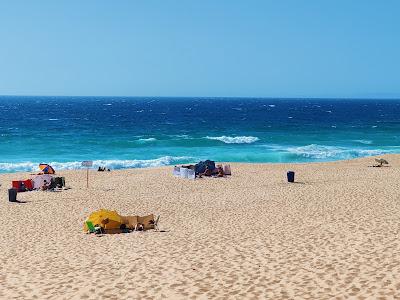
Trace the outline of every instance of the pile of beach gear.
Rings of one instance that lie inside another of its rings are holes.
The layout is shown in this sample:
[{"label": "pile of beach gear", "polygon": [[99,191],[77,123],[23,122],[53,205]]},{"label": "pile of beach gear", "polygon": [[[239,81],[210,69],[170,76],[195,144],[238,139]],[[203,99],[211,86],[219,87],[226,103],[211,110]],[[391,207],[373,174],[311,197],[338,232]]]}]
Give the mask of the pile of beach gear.
[{"label": "pile of beach gear", "polygon": [[173,175],[176,177],[184,178],[189,179],[193,179],[193,181],[196,177],[195,170],[193,169],[189,166],[175,166],[173,170]]},{"label": "pile of beach gear", "polygon": [[48,164],[39,164],[39,168],[41,172],[29,179],[19,180],[12,180],[12,188],[19,192],[23,192],[27,191],[49,189],[49,190],[57,188],[61,188],[65,187],[65,177],[59,177],[55,176],[55,171],[53,167]]},{"label": "pile of beach gear", "polygon": [[105,233],[109,234],[122,233],[126,233],[134,231],[143,231],[151,229],[157,229],[157,225],[159,218],[159,216],[156,220],[153,214],[142,216],[124,216],[120,215],[115,211],[105,209],[101,209],[92,213],[91,213],[84,223],[84,227],[83,228],[84,232],[89,233],[101,234]]},{"label": "pile of beach gear", "polygon": [[[229,164],[223,165],[225,166],[215,164],[215,161],[209,160],[204,160],[206,161],[201,161],[193,165],[189,165],[175,166],[173,170],[173,175],[177,177],[189,179],[194,179],[197,177],[201,177],[208,169],[212,174],[218,170],[222,170],[222,175],[231,175],[231,168]],[[217,177],[213,175],[209,175],[212,177]]]}]

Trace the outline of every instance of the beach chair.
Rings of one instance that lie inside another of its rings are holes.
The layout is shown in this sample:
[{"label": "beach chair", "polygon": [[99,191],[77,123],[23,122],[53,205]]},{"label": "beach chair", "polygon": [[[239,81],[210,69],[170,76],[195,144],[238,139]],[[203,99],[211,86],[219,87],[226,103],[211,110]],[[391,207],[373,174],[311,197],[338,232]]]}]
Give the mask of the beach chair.
[{"label": "beach chair", "polygon": [[155,230],[158,231],[159,231],[158,223],[160,218],[160,215],[158,215],[156,219],[157,220],[155,220],[153,225]]},{"label": "beach chair", "polygon": [[224,164],[223,171],[225,175],[231,175],[231,168],[229,164],[225,165]]},{"label": "beach chair", "polygon": [[98,234],[96,233],[101,233],[101,227],[97,226],[97,227],[93,225],[94,224],[90,221],[86,221],[86,224],[88,228],[89,232],[89,233],[93,233]]}]

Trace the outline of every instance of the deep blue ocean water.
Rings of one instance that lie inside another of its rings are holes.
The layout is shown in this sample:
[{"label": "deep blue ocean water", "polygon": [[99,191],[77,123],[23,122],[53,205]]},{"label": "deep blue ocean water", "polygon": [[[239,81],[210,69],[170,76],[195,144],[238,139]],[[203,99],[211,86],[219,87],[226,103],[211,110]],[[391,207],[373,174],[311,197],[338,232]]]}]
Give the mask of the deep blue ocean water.
[{"label": "deep blue ocean water", "polygon": [[303,162],[336,160],[388,153],[400,153],[400,100],[257,99],[169,98],[87,97],[21,97],[1,96],[0,101],[0,172],[34,171],[41,162],[50,163],[57,169],[67,169],[80,168],[81,160],[94,160],[95,166],[102,165],[115,169],[120,168],[145,167],[193,162],[205,159],[220,161],[253,162]]}]

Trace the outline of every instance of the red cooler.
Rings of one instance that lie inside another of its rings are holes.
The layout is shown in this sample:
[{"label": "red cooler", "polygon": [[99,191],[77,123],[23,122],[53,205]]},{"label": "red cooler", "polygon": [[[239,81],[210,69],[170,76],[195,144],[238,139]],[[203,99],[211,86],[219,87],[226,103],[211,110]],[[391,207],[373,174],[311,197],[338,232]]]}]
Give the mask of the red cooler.
[{"label": "red cooler", "polygon": [[33,189],[33,185],[31,180],[23,180],[25,181],[20,180],[18,181],[12,181],[12,187],[18,191],[19,192],[25,192],[27,190],[31,190]]},{"label": "red cooler", "polygon": [[31,179],[27,179],[29,180],[24,180],[24,182],[26,189],[31,190],[33,190],[33,184]]},{"label": "red cooler", "polygon": [[12,181],[12,187],[18,191],[19,191],[20,187],[20,181]]}]

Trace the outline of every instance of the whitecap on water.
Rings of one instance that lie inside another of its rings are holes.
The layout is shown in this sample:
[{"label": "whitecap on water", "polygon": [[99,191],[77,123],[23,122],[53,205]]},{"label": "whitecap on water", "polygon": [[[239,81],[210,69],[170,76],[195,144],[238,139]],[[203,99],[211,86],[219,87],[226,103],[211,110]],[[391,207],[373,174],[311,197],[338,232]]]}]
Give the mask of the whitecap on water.
[{"label": "whitecap on water", "polygon": [[144,142],[153,142],[157,140],[156,138],[141,138],[137,141]]},{"label": "whitecap on water", "polygon": [[331,146],[314,144],[309,145],[296,147],[289,147],[285,149],[279,149],[282,151],[297,155],[305,158],[316,159],[349,159],[359,157],[377,155],[388,153],[391,151],[380,149],[372,149],[352,148]]},{"label": "whitecap on water", "polygon": [[367,145],[372,144],[372,141],[371,140],[367,140],[361,139],[359,140],[354,140],[354,142],[357,142],[362,144],[366,144]]},{"label": "whitecap on water", "polygon": [[248,144],[253,143],[259,140],[259,138],[258,137],[250,136],[235,136],[233,137],[229,136],[225,136],[213,137],[207,136],[206,139],[215,140],[217,140],[227,144]]}]

